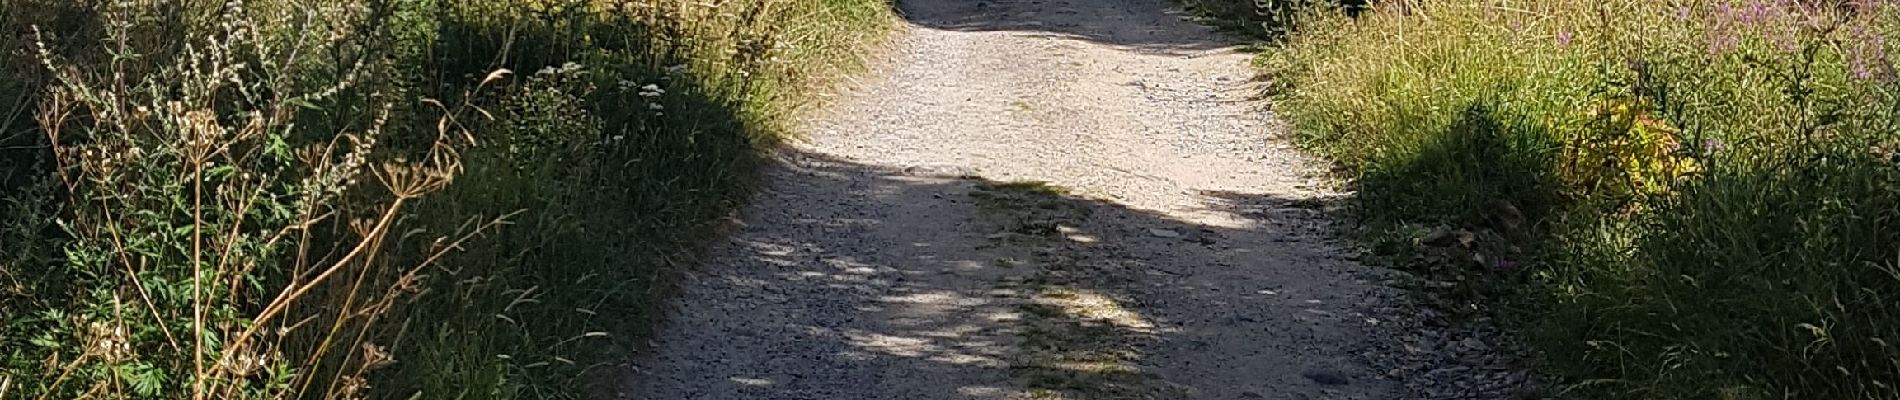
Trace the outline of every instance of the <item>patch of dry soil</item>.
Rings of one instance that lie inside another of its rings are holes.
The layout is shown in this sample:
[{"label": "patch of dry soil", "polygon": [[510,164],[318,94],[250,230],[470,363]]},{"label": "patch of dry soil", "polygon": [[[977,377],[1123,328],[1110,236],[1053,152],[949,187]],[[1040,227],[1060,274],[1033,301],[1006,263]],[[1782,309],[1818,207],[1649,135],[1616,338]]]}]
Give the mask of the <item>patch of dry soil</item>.
[{"label": "patch of dry soil", "polygon": [[909,25],[882,68],[807,123],[809,140],[783,152],[739,226],[684,283],[684,292],[636,370],[631,396],[649,399],[1010,399],[1023,398],[1398,399],[1405,386],[1388,378],[1376,339],[1390,335],[1378,312],[1393,297],[1376,272],[1340,257],[1320,210],[1331,196],[1311,174],[1311,163],[1289,146],[1258,101],[1247,54],[1175,12],[1162,0],[908,0],[900,6]]}]

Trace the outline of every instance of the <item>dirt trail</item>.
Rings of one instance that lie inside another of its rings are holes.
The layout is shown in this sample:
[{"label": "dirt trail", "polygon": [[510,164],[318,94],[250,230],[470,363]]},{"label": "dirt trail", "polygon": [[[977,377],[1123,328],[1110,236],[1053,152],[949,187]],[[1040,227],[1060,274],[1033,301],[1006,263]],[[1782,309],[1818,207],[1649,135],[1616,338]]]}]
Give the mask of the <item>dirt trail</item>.
[{"label": "dirt trail", "polygon": [[784,153],[739,227],[687,281],[674,311],[637,368],[633,397],[651,399],[1004,399],[1033,398],[1394,399],[1399,389],[1367,365],[1382,321],[1365,315],[1389,294],[1329,244],[1319,207],[1330,196],[1305,174],[1311,164],[1286,145],[1250,85],[1249,58],[1205,28],[1183,20],[1162,0],[908,0],[901,6],[910,25],[884,68],[808,123],[809,140]]}]

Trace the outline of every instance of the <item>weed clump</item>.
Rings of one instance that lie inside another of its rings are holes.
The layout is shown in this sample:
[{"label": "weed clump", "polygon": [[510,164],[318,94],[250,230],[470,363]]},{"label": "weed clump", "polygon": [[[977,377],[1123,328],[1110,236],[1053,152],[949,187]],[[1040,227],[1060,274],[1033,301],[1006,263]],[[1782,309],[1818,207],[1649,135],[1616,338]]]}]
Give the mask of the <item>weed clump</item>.
[{"label": "weed clump", "polygon": [[576,398],[600,395],[615,387],[611,372],[648,323],[647,305],[663,291],[670,266],[685,258],[747,191],[755,152],[779,139],[788,112],[878,36],[888,18],[888,5],[876,0],[722,1],[717,2],[615,1],[262,0],[210,2],[0,0],[0,57],[0,285],[0,398]]}]

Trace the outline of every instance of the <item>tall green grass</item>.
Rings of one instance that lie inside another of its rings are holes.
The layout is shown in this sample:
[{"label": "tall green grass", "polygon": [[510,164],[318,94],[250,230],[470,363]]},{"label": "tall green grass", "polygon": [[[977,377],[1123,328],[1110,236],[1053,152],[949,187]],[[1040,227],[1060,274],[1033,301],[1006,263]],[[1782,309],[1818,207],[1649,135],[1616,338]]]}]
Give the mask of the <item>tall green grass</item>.
[{"label": "tall green grass", "polygon": [[[1888,37],[1900,32],[1900,10],[1885,2],[1727,1],[1565,1],[1444,0],[1387,4],[1355,19],[1331,12],[1308,12],[1297,35],[1261,60],[1276,79],[1277,106],[1309,147],[1333,159],[1358,182],[1361,216],[1371,239],[1393,261],[1438,280],[1461,282],[1446,297],[1503,316],[1540,355],[1541,365],[1563,381],[1558,392],[1572,398],[1885,399],[1900,397],[1900,336],[1900,223],[1899,94]],[[1471,244],[1434,240],[1466,232]]]},{"label": "tall green grass", "polygon": [[0,24],[19,35],[1,40],[1,159],[0,276],[0,398],[575,398],[611,396],[669,276],[747,193],[757,153],[784,136],[786,120],[814,90],[856,65],[856,53],[875,43],[892,20],[882,0],[579,1],[307,0],[85,2],[0,0]]}]

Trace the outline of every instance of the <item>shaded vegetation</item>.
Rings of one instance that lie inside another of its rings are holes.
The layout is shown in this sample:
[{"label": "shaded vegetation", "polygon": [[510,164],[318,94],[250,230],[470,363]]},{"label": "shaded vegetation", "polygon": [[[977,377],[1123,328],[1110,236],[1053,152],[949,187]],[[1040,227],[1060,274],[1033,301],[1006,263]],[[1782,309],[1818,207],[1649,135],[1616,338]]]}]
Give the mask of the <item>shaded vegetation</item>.
[{"label": "shaded vegetation", "polygon": [[1574,1],[1534,2],[1448,0],[1385,3],[1356,18],[1322,10],[1300,16],[1300,32],[1261,60],[1274,78],[1278,110],[1295,124],[1305,144],[1336,161],[1346,175],[1357,178],[1361,221],[1383,260],[1419,273],[1436,299],[1503,317],[1537,353],[1545,370],[1561,379],[1560,394],[1570,398],[1889,399],[1900,395],[1900,350],[1893,347],[1900,320],[1892,312],[1900,301],[1900,152],[1900,94],[1886,38],[1900,31],[1900,10],[1885,2],[1731,1]]},{"label": "shaded vegetation", "polygon": [[1300,13],[1323,9],[1336,9],[1354,16],[1368,8],[1368,0],[1177,0],[1204,23],[1229,31],[1267,39],[1281,39],[1298,30]]},{"label": "shaded vegetation", "polygon": [[617,369],[647,325],[649,300],[664,294],[668,274],[747,193],[757,152],[780,139],[787,117],[811,91],[849,68],[890,22],[890,6],[881,0],[717,1],[469,1],[435,0],[127,2],[0,0],[0,52],[0,208],[0,398],[575,398],[611,395]]}]

